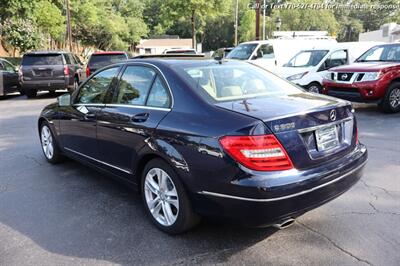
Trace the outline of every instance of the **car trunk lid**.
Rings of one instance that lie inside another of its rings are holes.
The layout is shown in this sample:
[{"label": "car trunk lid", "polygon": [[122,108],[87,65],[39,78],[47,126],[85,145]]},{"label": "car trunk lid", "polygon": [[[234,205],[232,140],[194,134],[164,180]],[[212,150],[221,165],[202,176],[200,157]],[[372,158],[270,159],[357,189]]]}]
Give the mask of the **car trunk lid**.
[{"label": "car trunk lid", "polygon": [[22,76],[24,81],[28,81],[30,80],[34,81],[53,80],[65,80],[64,67],[64,63],[63,58],[61,54],[25,54],[21,63],[22,69]]},{"label": "car trunk lid", "polygon": [[329,97],[307,93],[299,93],[297,94],[287,95],[275,97],[268,97],[218,103],[216,105],[223,108],[262,120],[274,134],[281,143],[289,155],[296,169],[309,168],[340,157],[349,152],[354,144],[355,123],[351,106],[348,102]]}]

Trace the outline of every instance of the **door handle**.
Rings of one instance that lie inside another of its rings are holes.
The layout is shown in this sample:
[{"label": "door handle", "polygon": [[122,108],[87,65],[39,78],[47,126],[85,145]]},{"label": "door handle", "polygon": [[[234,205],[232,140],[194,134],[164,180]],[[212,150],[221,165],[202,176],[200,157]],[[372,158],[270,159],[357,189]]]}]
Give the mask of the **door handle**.
[{"label": "door handle", "polygon": [[141,114],[137,114],[133,116],[132,115],[131,121],[134,122],[144,122],[148,119],[149,115],[149,113],[139,113]]}]

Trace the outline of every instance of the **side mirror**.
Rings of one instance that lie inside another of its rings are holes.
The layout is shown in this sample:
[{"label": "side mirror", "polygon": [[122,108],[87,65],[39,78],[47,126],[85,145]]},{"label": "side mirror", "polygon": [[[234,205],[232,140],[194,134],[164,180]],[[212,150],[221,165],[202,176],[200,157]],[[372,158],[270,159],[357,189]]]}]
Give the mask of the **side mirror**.
[{"label": "side mirror", "polygon": [[62,107],[70,106],[71,104],[71,96],[68,92],[67,94],[64,94],[58,97],[57,100],[59,106]]},{"label": "side mirror", "polygon": [[253,55],[251,58],[251,60],[256,60],[258,58],[257,55]]}]

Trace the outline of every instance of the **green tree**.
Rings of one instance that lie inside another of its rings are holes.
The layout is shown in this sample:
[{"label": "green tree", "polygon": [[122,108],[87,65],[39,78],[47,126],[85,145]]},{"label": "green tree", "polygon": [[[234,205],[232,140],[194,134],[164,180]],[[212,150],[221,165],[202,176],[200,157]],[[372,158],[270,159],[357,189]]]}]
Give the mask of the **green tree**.
[{"label": "green tree", "polygon": [[36,22],[38,26],[43,32],[48,34],[53,40],[61,41],[64,37],[66,29],[65,24],[65,16],[63,16],[61,10],[54,4],[47,0],[42,0],[38,2],[35,10],[34,15],[36,19]]},{"label": "green tree", "polygon": [[163,18],[163,23],[166,28],[170,28],[174,26],[174,21],[180,21],[184,20],[190,23],[191,35],[193,40],[193,44],[196,44],[197,33],[203,38],[204,31],[206,24],[206,20],[213,18],[218,15],[220,16],[225,14],[227,5],[228,7],[231,0],[188,0],[184,1],[178,0],[164,0],[161,5],[161,14]]},{"label": "green tree", "polygon": [[33,23],[28,19],[12,19],[10,18],[3,22],[3,32],[5,41],[9,44],[18,49],[22,53],[28,50],[37,48],[39,41],[39,36]]}]

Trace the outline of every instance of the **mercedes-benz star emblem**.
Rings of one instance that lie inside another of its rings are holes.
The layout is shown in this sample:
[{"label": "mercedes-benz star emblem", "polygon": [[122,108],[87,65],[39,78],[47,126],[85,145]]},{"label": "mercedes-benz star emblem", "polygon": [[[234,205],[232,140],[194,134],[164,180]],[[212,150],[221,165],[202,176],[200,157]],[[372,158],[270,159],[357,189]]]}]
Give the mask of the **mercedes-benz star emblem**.
[{"label": "mercedes-benz star emblem", "polygon": [[331,110],[330,113],[330,115],[329,116],[331,121],[335,121],[336,119],[336,111],[335,110]]},{"label": "mercedes-benz star emblem", "polygon": [[341,78],[342,80],[346,80],[348,76],[347,74],[342,74]]}]

